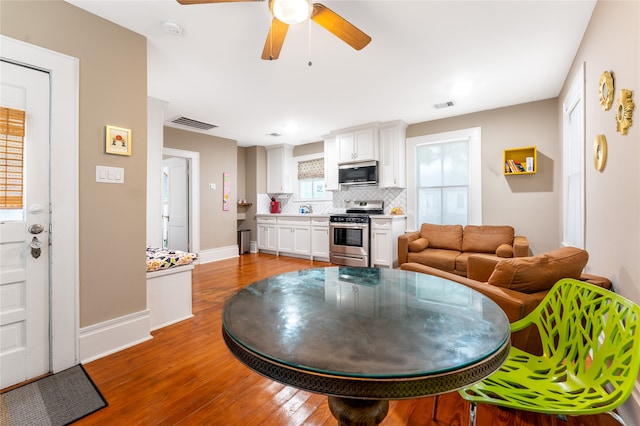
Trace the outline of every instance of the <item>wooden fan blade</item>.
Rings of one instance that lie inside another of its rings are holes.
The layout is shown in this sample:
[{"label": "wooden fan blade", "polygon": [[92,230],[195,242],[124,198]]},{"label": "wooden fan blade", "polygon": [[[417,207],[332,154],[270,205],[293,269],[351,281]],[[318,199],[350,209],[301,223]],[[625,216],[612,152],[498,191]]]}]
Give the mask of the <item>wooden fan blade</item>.
[{"label": "wooden fan blade", "polygon": [[280,21],[274,16],[261,57],[264,60],[273,60],[278,59],[289,25]]},{"label": "wooden fan blade", "polygon": [[178,3],[182,5],[206,4],[216,3],[231,2],[239,2],[260,1],[265,1],[263,0],[177,0]]},{"label": "wooden fan blade", "polygon": [[366,46],[371,41],[371,37],[366,34],[349,22],[322,4],[313,3],[313,11],[311,15],[311,19],[348,44],[356,50],[360,50]]}]

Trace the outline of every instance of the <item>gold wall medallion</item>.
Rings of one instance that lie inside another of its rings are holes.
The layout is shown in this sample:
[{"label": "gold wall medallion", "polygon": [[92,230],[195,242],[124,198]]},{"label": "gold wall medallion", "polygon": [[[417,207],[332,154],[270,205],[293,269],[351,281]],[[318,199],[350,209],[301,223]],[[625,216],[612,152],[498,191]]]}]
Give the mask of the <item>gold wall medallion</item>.
[{"label": "gold wall medallion", "polygon": [[595,137],[594,144],[593,152],[594,158],[594,165],[597,171],[603,171],[606,162],[607,156],[607,143],[605,135],[600,134]]},{"label": "gold wall medallion", "polygon": [[607,112],[611,107],[613,102],[614,92],[614,86],[612,74],[608,71],[604,71],[600,77],[599,86],[599,100],[602,107]]},{"label": "gold wall medallion", "polygon": [[618,101],[618,104],[616,114],[617,129],[622,135],[626,135],[628,129],[632,124],[632,116],[634,108],[634,103],[632,97],[633,91],[626,89],[621,89]]}]

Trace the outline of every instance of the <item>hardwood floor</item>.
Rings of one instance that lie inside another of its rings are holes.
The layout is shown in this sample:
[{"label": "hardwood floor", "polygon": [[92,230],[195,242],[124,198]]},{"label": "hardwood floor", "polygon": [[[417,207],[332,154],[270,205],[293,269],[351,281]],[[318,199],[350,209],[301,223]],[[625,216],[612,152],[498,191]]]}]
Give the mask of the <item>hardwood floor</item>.
[{"label": "hardwood floor", "polygon": [[[329,266],[325,263],[261,254],[246,254],[238,258],[195,266],[193,274],[193,318],[155,331],[152,339],[136,346],[86,364],[85,368],[110,405],[74,424],[81,425],[303,425],[337,425],[336,421],[330,413],[325,396],[309,393],[271,381],[248,369],[231,355],[221,337],[221,312],[225,301],[237,291],[250,283],[274,274],[307,268]],[[437,421],[430,421],[434,397],[390,402],[389,413],[381,425],[387,426],[408,425],[466,425],[468,421],[468,404],[455,392],[440,396]],[[607,415],[572,418],[565,422],[549,416],[524,412],[504,410],[483,404],[478,409],[478,426],[544,426],[548,425],[587,426],[613,426],[618,424]]]}]

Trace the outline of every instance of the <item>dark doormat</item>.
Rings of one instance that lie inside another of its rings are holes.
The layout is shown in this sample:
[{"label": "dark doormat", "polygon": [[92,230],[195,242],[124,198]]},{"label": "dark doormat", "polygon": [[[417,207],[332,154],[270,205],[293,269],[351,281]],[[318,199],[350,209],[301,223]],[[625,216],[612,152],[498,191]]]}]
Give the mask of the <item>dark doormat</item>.
[{"label": "dark doormat", "polygon": [[47,425],[58,426],[67,425],[96,411],[107,406],[107,402],[81,365],[77,365],[68,369],[50,376],[43,378],[0,395],[0,424],[9,426],[26,425]]}]

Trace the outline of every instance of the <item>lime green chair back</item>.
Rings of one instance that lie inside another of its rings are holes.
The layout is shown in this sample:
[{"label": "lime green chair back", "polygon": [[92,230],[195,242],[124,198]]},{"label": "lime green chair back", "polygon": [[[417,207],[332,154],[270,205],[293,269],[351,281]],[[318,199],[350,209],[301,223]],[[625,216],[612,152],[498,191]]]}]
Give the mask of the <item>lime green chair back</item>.
[{"label": "lime green chair back", "polygon": [[611,412],[629,397],[637,379],[640,366],[640,307],[627,299],[608,290],[575,279],[563,279],[557,282],[537,308],[524,318],[511,324],[512,333],[534,324],[538,329],[542,341],[543,355],[537,356],[512,347],[508,359],[500,369],[481,382],[460,391],[461,396],[472,403],[472,420],[475,420],[475,403],[485,403],[547,414],[578,415],[609,413],[622,423],[622,418]]}]

